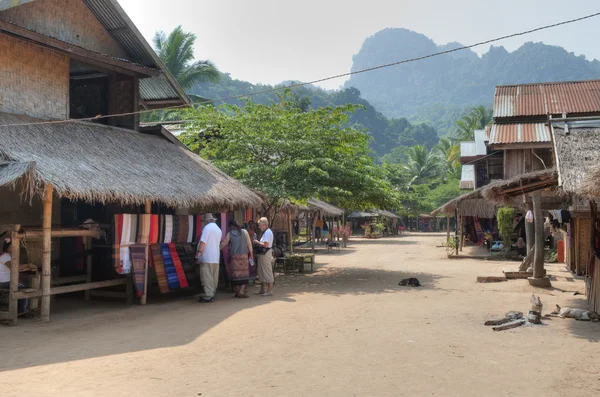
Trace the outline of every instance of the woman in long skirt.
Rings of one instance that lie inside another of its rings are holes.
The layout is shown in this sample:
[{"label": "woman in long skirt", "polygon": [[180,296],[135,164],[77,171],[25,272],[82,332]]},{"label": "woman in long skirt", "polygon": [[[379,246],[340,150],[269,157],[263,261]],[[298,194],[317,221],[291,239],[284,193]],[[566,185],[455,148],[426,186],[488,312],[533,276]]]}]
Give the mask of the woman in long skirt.
[{"label": "woman in long skirt", "polygon": [[229,260],[226,266],[228,279],[234,290],[236,298],[247,298],[249,297],[246,291],[246,286],[249,281],[250,265],[249,260],[253,258],[252,245],[250,237],[247,231],[241,228],[234,218],[229,223],[231,230],[226,236],[220,246],[221,250],[229,244],[230,250]]}]

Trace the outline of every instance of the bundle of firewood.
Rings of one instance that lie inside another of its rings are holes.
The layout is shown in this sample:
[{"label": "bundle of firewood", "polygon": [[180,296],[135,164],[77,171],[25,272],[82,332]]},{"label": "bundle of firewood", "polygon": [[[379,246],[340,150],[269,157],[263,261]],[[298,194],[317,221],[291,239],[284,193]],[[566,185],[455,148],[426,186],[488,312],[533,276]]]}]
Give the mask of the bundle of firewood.
[{"label": "bundle of firewood", "polygon": [[499,331],[514,328],[521,326],[527,322],[534,324],[541,324],[541,315],[543,306],[539,296],[532,295],[530,299],[531,307],[526,319],[523,317],[523,312],[513,311],[507,312],[503,318],[492,320],[488,320],[483,324],[487,326],[492,326],[493,331]]}]

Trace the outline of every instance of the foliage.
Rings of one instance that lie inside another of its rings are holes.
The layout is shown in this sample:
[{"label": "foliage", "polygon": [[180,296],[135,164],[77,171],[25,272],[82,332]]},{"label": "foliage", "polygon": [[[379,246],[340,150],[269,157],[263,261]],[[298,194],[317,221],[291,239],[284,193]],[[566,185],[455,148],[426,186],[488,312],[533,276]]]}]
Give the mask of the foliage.
[{"label": "foliage", "polygon": [[497,214],[498,230],[506,246],[510,246],[511,242],[511,237],[513,229],[513,224],[515,213],[515,209],[508,207],[502,207],[498,209]]},{"label": "foliage", "polygon": [[348,115],[359,107],[355,105],[328,107],[305,111],[289,105],[288,99],[293,100],[289,92],[279,98],[278,102],[265,105],[248,101],[241,107],[226,105],[189,110],[186,116],[191,122],[180,138],[189,147],[211,161],[224,171],[251,187],[262,191],[272,199],[270,206],[275,206],[284,198],[292,198],[302,201],[314,196],[346,208],[395,208],[398,204],[398,197],[392,185],[386,180],[384,170],[375,164],[369,154],[369,136],[362,130],[347,125]]},{"label": "foliage", "polygon": [[364,237],[367,238],[377,238],[381,237],[383,232],[385,229],[385,225],[381,223],[366,223],[362,225],[361,226],[361,227],[364,231]]},{"label": "foliage", "polygon": [[544,262],[547,263],[554,263],[558,262],[558,255],[556,250],[553,250],[545,252],[544,257]]},{"label": "foliage", "polygon": [[213,63],[207,60],[198,61],[194,62],[194,47],[196,38],[195,34],[188,32],[184,32],[181,26],[177,26],[168,36],[165,32],[160,31],[155,34],[153,41],[156,52],[167,68],[184,89],[188,90],[196,84],[200,82],[217,82],[220,78],[220,72]]},{"label": "foliage", "polygon": [[442,164],[440,158],[435,150],[428,150],[426,146],[422,145],[417,145],[407,149],[406,154],[408,158],[408,162],[404,167],[411,179],[408,185],[409,186],[415,183],[420,184],[427,180],[438,176],[442,168]]},{"label": "foliage", "polygon": [[459,180],[461,176],[460,151],[460,146],[456,143],[447,138],[441,138],[436,146],[436,148],[439,152],[444,163],[445,170],[449,176]]},{"label": "foliage", "polygon": [[458,244],[458,239],[456,236],[452,236],[447,239],[446,246],[446,250],[447,254],[449,257],[455,252],[457,252]]},{"label": "foliage", "polygon": [[470,141],[474,140],[474,134],[475,130],[484,129],[486,125],[493,121],[493,112],[491,108],[487,108],[484,106],[477,106],[471,110],[470,114],[464,116],[456,122],[457,129],[456,136],[459,141]]}]

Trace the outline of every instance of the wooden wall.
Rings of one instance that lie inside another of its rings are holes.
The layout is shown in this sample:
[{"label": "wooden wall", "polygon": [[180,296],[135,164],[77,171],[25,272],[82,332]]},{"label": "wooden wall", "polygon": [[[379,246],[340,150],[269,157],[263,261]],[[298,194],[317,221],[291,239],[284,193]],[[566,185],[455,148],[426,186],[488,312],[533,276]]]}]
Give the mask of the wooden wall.
[{"label": "wooden wall", "polygon": [[16,39],[0,33],[0,112],[24,114],[34,117],[46,119],[67,119],[69,112],[68,106],[69,80],[69,60],[67,56],[39,46]]},{"label": "wooden wall", "polygon": [[504,174],[504,179],[509,179],[526,173],[545,169],[544,165],[548,168],[553,167],[553,161],[551,149],[505,149]]},{"label": "wooden wall", "polygon": [[590,246],[591,218],[586,218],[580,217],[575,219],[575,256],[574,260],[575,264],[575,275],[583,275],[587,274],[587,268]]},{"label": "wooden wall", "polygon": [[38,0],[4,11],[0,12],[0,19],[4,20],[56,39],[104,54],[119,58],[128,58],[124,51],[87,7],[82,0]]}]

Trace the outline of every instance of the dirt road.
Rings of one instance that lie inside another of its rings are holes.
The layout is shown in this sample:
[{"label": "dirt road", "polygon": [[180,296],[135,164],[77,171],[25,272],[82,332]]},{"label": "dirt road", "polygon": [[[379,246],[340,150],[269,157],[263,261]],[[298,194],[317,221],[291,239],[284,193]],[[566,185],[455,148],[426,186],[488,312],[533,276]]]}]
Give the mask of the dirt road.
[{"label": "dirt road", "polygon": [[[319,255],[316,261],[322,266],[313,275],[277,277],[275,298],[253,297],[242,301],[221,293],[213,305],[200,305],[190,298],[168,299],[145,306],[123,307],[120,303],[92,302],[53,316],[53,323],[39,326],[32,319],[17,327],[0,327],[0,378],[4,396],[311,396],[593,396],[600,390],[600,324],[557,319],[546,320],[544,326],[531,326],[495,333],[481,323],[510,310],[528,311],[530,293],[540,294],[546,312],[555,304],[584,306],[584,296],[573,296],[575,290],[583,291],[583,282],[571,279],[567,272],[554,272],[553,290],[536,290],[522,280],[491,284],[476,284],[476,276],[500,271],[508,263],[473,260],[448,260],[443,248],[436,248],[444,239],[444,235],[414,234],[378,240],[351,240],[351,247],[344,252]],[[396,284],[403,277],[418,277],[424,288],[402,288]]]}]

